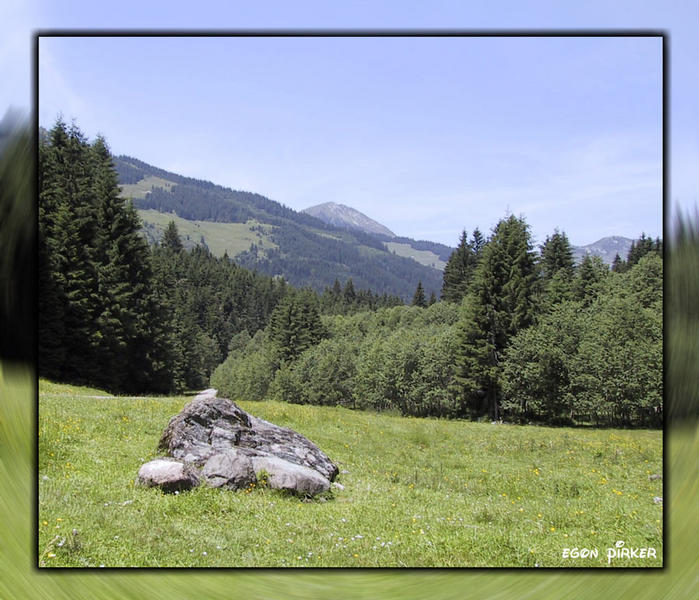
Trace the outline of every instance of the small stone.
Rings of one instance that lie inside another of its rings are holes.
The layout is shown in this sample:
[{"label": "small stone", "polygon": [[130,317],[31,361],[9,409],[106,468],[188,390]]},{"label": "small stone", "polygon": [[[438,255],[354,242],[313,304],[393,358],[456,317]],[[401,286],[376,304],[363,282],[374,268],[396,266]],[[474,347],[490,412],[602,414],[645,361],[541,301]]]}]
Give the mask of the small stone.
[{"label": "small stone", "polygon": [[662,504],[663,502],[663,498],[661,497],[657,497],[657,496],[653,498],[653,502],[656,504]]},{"label": "small stone", "polygon": [[145,464],[139,469],[138,478],[138,483],[150,487],[159,487],[166,492],[173,492],[177,493],[181,490],[187,490],[197,486],[200,481],[198,476],[193,468],[181,462],[170,459],[156,459]]},{"label": "small stone", "polygon": [[660,479],[662,479],[662,476],[658,474],[653,474],[649,475],[649,481],[654,481]]},{"label": "small stone", "polygon": [[310,468],[303,466],[272,456],[252,457],[252,463],[255,473],[258,479],[263,471],[268,475],[267,483],[271,489],[287,490],[292,492],[313,495],[328,491],[330,487],[330,482],[318,472]]}]

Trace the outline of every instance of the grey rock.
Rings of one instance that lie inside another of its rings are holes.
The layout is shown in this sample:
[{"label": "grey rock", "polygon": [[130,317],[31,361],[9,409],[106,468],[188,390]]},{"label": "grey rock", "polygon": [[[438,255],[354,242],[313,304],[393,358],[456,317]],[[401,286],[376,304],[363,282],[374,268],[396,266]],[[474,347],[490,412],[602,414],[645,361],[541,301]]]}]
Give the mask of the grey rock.
[{"label": "grey rock", "polygon": [[165,458],[150,461],[142,465],[138,473],[138,484],[150,487],[159,487],[168,492],[174,492],[191,489],[200,483],[200,479],[195,469],[190,466],[179,461]]},{"label": "grey rock", "polygon": [[293,463],[274,456],[257,456],[252,458],[252,465],[258,480],[263,472],[267,474],[267,484],[272,489],[283,490],[311,495],[315,495],[328,491],[330,487],[330,481],[313,469]]},{"label": "grey rock", "polygon": [[661,497],[657,497],[657,496],[653,498],[653,502],[656,504],[662,504],[663,502],[663,498]]},{"label": "grey rock", "polygon": [[[179,414],[171,418],[160,439],[159,448],[169,456],[200,470],[209,486],[240,489],[256,479],[255,473],[264,468],[270,474],[270,487],[313,495],[327,490],[339,471],[337,466],[312,442],[297,432],[273,424],[249,414],[228,399],[216,397],[216,390],[206,390],[185,406]],[[266,467],[256,467],[255,459],[269,459]]]},{"label": "grey rock", "polygon": [[662,476],[658,474],[653,474],[649,475],[649,481],[654,481],[660,479],[662,479]]},{"label": "grey rock", "polygon": [[207,484],[213,487],[226,487],[232,489],[240,489],[248,486],[256,480],[250,457],[233,449],[211,456],[207,461],[202,470],[202,474],[206,480]]}]

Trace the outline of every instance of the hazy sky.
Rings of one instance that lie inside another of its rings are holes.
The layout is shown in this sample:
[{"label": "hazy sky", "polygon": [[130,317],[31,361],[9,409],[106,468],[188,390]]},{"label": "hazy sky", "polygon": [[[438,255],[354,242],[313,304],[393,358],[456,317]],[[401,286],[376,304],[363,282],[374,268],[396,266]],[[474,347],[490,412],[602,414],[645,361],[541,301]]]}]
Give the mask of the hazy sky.
[{"label": "hazy sky", "polygon": [[[662,235],[662,46],[660,38],[42,38],[40,45],[40,123],[50,127],[60,111],[91,137],[103,132],[115,154],[129,154],[163,168],[235,188],[258,192],[298,210],[327,200],[351,205],[402,235],[455,245],[462,228],[488,231],[507,211],[526,216],[538,243],[556,227],[566,231],[574,244],[587,244],[605,235]],[[671,200],[692,207],[698,200],[696,160],[699,156],[696,53],[698,46],[689,22],[698,14],[691,3],[664,3],[661,11],[638,10],[636,3],[591,3],[586,10],[545,2],[512,3],[507,12],[476,3],[434,2],[433,11],[412,3],[327,3],[273,4],[274,11],[227,2],[216,15],[165,4],[139,3],[138,19],[130,17],[124,3],[107,13],[98,5],[72,2],[12,9],[9,21],[20,24],[5,45],[30,49],[30,28],[158,27],[225,28],[371,27],[394,28],[647,28],[670,33],[672,68]],[[23,84],[17,65],[4,59],[0,66]],[[16,92],[6,92],[9,104],[23,104]]]}]

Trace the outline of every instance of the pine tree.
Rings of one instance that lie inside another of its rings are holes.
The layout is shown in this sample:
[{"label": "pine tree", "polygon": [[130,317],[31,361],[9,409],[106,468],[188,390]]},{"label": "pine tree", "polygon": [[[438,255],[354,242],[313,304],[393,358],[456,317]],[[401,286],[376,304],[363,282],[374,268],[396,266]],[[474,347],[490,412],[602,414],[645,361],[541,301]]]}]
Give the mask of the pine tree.
[{"label": "pine tree", "polygon": [[[467,291],[478,260],[476,253],[467,240],[467,232],[464,230],[461,235],[459,244],[450,257],[445,267],[443,276],[442,299],[451,302],[461,302]],[[477,229],[474,233],[474,238],[473,242],[477,247],[479,253],[482,246],[482,237]]]},{"label": "pine tree", "polygon": [[598,295],[601,289],[602,283],[609,271],[608,267],[599,256],[587,254],[577,269],[576,277],[573,284],[573,288],[575,299],[582,301],[584,306],[588,306]]},{"label": "pine tree", "polygon": [[540,261],[543,277],[547,280],[551,280],[556,273],[560,270],[564,270],[568,276],[572,277],[574,269],[573,251],[569,241],[565,233],[560,233],[556,230],[551,237],[547,236],[545,242],[541,248],[541,261]]},{"label": "pine tree", "polygon": [[94,250],[94,242],[96,226],[96,209],[91,182],[92,166],[89,144],[75,124],[68,128],[60,121],[50,133],[50,140],[60,142],[53,150],[53,172],[47,172],[43,181],[55,206],[51,246],[53,275],[65,301],[63,308],[63,321],[64,333],[61,351],[64,357],[61,372],[65,379],[78,383],[92,383],[100,368],[93,361],[100,337],[96,324],[97,311],[98,281]]},{"label": "pine tree", "polygon": [[130,387],[135,391],[146,388],[152,373],[152,366],[148,357],[152,342],[151,328],[153,308],[151,294],[151,267],[148,246],[140,231],[141,223],[133,204],[120,198],[117,177],[109,150],[104,139],[99,136],[92,146],[94,165],[93,195],[97,204],[94,250],[98,280],[98,291],[96,323],[101,335],[98,344],[99,365],[109,364],[110,368],[101,372],[108,373],[111,381],[104,381],[115,389]]},{"label": "pine tree", "polygon": [[470,242],[470,246],[477,259],[479,259],[481,255],[482,250],[486,242],[484,238],[479,229],[476,227],[473,232]]},{"label": "pine tree", "polygon": [[175,252],[180,252],[184,248],[175,222],[172,219],[168,224],[164,232],[161,242],[161,246]]},{"label": "pine tree", "polygon": [[280,363],[286,363],[293,362],[307,349],[319,342],[324,335],[324,331],[317,307],[315,295],[311,292],[301,292],[294,295],[290,295],[279,303],[270,317],[269,330],[269,337],[273,344]]},{"label": "pine tree", "polygon": [[659,238],[654,242],[652,238],[646,236],[644,232],[638,239],[632,242],[631,247],[628,253],[626,262],[629,268],[637,264],[642,257],[651,252],[656,252],[662,257],[662,246]]},{"label": "pine tree", "polygon": [[437,298],[435,293],[436,292],[432,291],[428,302],[428,306],[431,306],[437,302]]},{"label": "pine tree", "polygon": [[411,305],[420,307],[424,309],[427,305],[425,294],[421,281],[419,281],[413,297]]},{"label": "pine tree", "polygon": [[499,417],[500,390],[499,385],[500,363],[509,341],[517,332],[532,324],[534,314],[533,297],[535,269],[529,226],[521,219],[511,216],[500,221],[496,227],[493,236],[483,249],[481,261],[474,276],[474,280],[457,327],[459,341],[456,352],[457,368],[455,382],[463,403],[463,411],[470,409],[472,417],[486,410],[494,419]]},{"label": "pine tree", "polygon": [[622,259],[617,252],[611,266],[611,271],[617,273],[622,273],[628,270],[628,266],[626,262]]},{"label": "pine tree", "polygon": [[349,278],[346,282],[343,292],[343,298],[344,302],[347,307],[351,307],[354,303],[356,299],[356,294],[352,278]]}]

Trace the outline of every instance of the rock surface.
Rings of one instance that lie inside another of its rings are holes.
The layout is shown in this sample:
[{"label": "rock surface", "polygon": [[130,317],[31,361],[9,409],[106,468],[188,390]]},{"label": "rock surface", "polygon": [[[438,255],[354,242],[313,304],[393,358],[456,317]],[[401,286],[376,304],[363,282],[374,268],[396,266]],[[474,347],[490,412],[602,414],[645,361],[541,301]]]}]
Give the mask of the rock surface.
[{"label": "rock surface", "polygon": [[179,461],[164,458],[151,461],[142,465],[138,473],[138,482],[142,485],[150,487],[158,486],[167,492],[171,492],[187,490],[197,486],[201,481],[195,469]]},{"label": "rock surface", "polygon": [[[269,487],[307,495],[314,495],[330,490],[330,484],[338,474],[338,469],[322,451],[308,439],[292,430],[280,427],[251,415],[229,400],[216,397],[216,390],[207,390],[200,394],[169,422],[160,439],[159,448],[168,454],[169,458],[155,460],[145,464],[139,472],[139,482],[146,485],[161,485],[155,477],[141,478],[141,471],[147,474],[169,469],[174,473],[177,464],[190,476],[204,480],[209,486],[236,489],[245,488],[257,480],[264,470]],[[159,463],[168,463],[168,468]]]}]

